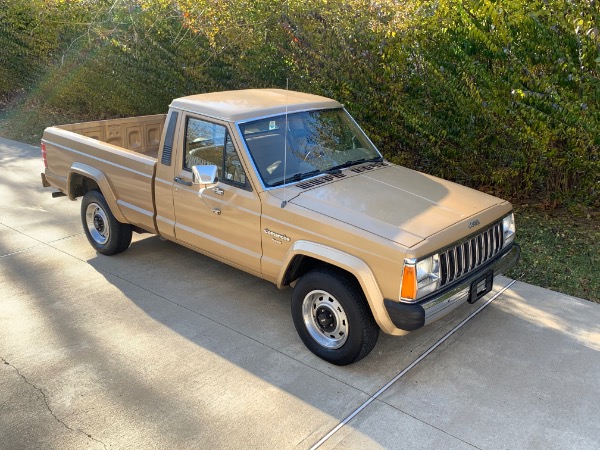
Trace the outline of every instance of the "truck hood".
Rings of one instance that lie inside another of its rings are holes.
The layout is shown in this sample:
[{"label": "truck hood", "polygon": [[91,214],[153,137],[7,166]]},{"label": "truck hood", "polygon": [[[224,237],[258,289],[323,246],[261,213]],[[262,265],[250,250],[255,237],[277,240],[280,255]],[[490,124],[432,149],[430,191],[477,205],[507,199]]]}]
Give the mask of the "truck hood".
[{"label": "truck hood", "polygon": [[399,166],[391,165],[386,167],[369,171],[356,175],[350,171],[343,171],[347,176],[331,183],[303,191],[289,202],[351,225],[410,248],[432,235],[454,224],[504,201],[476,190]]}]

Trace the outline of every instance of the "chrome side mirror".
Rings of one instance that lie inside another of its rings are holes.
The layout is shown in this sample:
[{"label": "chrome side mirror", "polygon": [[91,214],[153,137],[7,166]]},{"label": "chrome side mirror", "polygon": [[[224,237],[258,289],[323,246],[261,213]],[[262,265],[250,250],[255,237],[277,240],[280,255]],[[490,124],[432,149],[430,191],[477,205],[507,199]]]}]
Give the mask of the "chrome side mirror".
[{"label": "chrome side mirror", "polygon": [[192,167],[193,179],[193,185],[203,185],[214,184],[218,182],[218,167],[215,165],[196,165]]}]

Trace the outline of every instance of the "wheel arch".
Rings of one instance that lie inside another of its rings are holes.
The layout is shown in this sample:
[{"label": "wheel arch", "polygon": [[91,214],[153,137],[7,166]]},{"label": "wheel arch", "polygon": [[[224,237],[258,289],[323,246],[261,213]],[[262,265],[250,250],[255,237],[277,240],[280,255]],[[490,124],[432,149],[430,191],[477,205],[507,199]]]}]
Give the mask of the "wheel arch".
[{"label": "wheel arch", "polygon": [[117,199],[109,180],[103,172],[93,167],[80,163],[73,163],[70,169],[67,180],[67,191],[68,197],[72,200],[84,195],[90,190],[99,190],[104,197],[112,213],[119,222],[126,223],[128,222],[118,206]]},{"label": "wheel arch", "polygon": [[356,280],[366,298],[369,307],[378,325],[384,332],[397,334],[398,331],[390,319],[385,308],[381,291],[373,273],[367,264],[359,258],[339,250],[313,242],[300,240],[295,242],[288,251],[284,259],[277,283],[278,289],[288,285],[315,267],[326,265],[345,272]]}]

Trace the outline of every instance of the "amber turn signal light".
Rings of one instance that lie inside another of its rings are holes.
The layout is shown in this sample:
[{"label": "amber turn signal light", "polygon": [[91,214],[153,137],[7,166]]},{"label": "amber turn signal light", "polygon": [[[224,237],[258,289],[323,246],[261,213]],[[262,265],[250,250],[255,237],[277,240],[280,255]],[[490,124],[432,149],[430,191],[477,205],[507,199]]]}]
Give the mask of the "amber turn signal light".
[{"label": "amber turn signal light", "polygon": [[414,300],[416,297],[417,286],[416,277],[416,270],[414,266],[405,265],[404,267],[403,274],[401,292],[401,297],[404,299]]}]

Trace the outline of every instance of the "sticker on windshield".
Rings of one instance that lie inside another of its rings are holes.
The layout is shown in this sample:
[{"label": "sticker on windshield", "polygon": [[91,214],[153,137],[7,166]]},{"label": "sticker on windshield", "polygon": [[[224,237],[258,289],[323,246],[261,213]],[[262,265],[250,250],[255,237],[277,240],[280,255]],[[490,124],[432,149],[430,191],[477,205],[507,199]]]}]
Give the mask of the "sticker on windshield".
[{"label": "sticker on windshield", "polygon": [[276,121],[270,121],[269,124],[269,130],[273,130],[277,129]]}]

